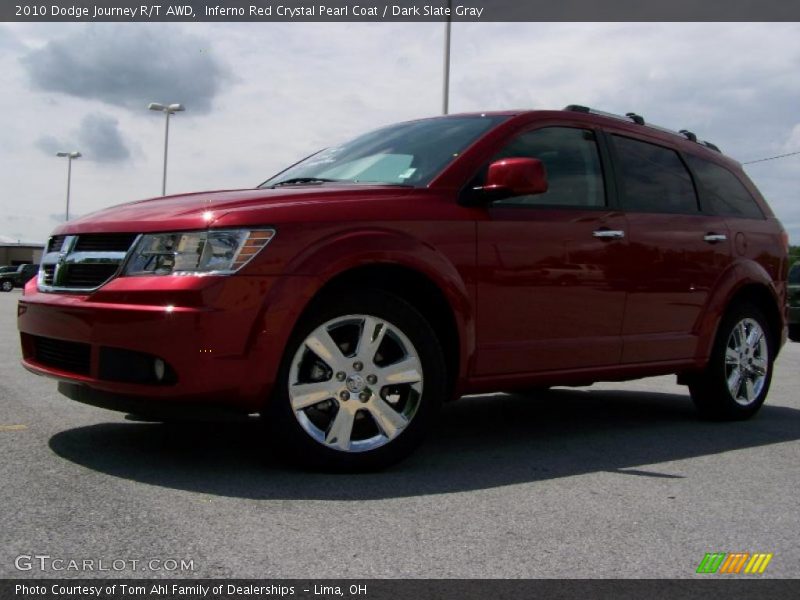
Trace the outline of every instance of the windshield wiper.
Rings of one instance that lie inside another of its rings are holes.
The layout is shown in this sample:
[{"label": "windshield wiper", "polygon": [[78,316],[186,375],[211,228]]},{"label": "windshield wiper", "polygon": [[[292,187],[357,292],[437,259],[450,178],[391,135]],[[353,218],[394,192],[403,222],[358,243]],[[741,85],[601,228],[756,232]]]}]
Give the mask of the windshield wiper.
[{"label": "windshield wiper", "polygon": [[291,178],[274,184],[269,187],[274,188],[286,185],[292,185],[313,184],[331,182],[339,181],[339,180],[323,178],[309,177],[297,177],[295,178]]},{"label": "windshield wiper", "polygon": [[415,185],[406,183],[386,181],[362,180],[354,179],[351,183],[358,185],[386,186],[397,187],[403,187],[412,188],[416,187]]}]

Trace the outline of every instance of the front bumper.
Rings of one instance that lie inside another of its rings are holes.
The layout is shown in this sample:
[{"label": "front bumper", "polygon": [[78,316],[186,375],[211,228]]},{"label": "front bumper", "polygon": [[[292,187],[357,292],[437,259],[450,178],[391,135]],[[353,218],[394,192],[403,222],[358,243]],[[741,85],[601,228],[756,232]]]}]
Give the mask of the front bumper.
[{"label": "front bumper", "polygon": [[58,381],[58,392],[72,400],[92,406],[125,413],[149,419],[162,420],[185,420],[216,421],[224,419],[239,418],[250,411],[240,409],[235,406],[227,406],[223,404],[189,400],[180,403],[160,401],[157,399],[140,396],[131,396],[123,394],[103,391],[82,384],[63,381]]},{"label": "front bumper", "polygon": [[[271,294],[277,277],[119,277],[91,295],[40,293],[32,281],[19,301],[18,318],[24,366],[30,371],[66,382],[61,392],[78,400],[119,410],[130,410],[132,401],[141,407],[169,405],[194,410],[198,405],[223,407],[243,412],[257,412],[267,399],[282,351],[282,338],[289,334],[277,325],[287,323],[286,309]],[[154,361],[164,361],[160,379]]]}]

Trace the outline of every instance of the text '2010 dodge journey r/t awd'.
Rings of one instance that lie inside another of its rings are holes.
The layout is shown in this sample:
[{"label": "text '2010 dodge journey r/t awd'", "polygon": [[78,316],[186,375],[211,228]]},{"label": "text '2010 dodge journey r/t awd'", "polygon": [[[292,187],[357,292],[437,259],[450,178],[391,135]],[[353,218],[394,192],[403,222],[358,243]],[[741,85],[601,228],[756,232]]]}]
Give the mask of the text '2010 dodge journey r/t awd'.
[{"label": "text '2010 dodge journey r/t awd'", "polygon": [[49,239],[38,279],[27,284],[17,312],[25,367],[60,380],[59,391],[76,400],[142,415],[191,414],[214,407],[262,415],[270,444],[290,459],[321,468],[374,469],[402,458],[418,445],[443,401],[469,393],[522,390],[675,373],[688,388],[701,415],[713,419],[745,419],[765,402],[777,353],[785,340],[788,236],[740,165],[688,131],[678,133],[647,125],[639,115],[617,116],[572,105],[564,110],[453,115],[392,125],[312,155],[254,189],[186,194],[119,205],[61,225]]}]

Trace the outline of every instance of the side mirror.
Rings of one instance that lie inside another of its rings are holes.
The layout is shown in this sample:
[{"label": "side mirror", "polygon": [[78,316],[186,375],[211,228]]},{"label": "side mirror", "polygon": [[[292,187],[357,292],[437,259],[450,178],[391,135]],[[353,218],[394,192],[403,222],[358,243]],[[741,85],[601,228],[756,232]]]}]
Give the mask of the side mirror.
[{"label": "side mirror", "polygon": [[548,188],[547,175],[543,164],[539,159],[517,157],[498,160],[489,165],[485,185],[481,189],[494,200],[515,196],[541,194],[547,192]]}]

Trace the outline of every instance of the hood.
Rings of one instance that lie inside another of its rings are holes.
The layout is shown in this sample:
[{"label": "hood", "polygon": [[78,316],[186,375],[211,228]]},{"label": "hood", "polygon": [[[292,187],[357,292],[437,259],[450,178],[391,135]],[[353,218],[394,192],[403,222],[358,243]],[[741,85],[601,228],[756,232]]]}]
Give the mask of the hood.
[{"label": "hood", "polygon": [[411,194],[425,191],[404,187],[381,185],[361,185],[323,184],[323,185],[284,187],[273,189],[246,189],[202,192],[153,198],[119,205],[98,211],[61,225],[54,231],[54,235],[100,232],[144,232],[199,229],[214,226],[231,226],[264,225],[289,220],[293,221],[323,219],[345,208],[378,201],[404,198]]}]

